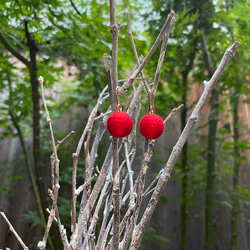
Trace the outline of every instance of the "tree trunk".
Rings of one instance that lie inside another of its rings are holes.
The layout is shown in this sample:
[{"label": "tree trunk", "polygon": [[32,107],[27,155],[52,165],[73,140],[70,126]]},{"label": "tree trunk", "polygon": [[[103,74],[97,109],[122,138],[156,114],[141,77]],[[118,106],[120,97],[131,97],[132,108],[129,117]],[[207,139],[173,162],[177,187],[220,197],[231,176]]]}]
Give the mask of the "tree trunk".
[{"label": "tree trunk", "polygon": [[237,145],[237,143],[239,139],[239,135],[237,126],[238,122],[238,113],[239,93],[239,83],[238,83],[235,89],[235,93],[233,97],[233,136],[234,144],[233,153],[234,163],[233,184],[232,203],[232,207],[231,228],[231,250],[236,250],[237,248],[237,235],[238,235],[237,231],[238,211],[238,197],[237,199],[238,183],[239,171],[240,165],[238,161],[237,163],[237,158],[240,155],[239,148]]},{"label": "tree trunk", "polygon": [[[183,147],[182,152],[181,159],[181,163],[182,183],[182,190],[181,209],[181,243],[180,250],[185,250],[186,248],[186,244],[187,224],[187,199],[186,195],[188,186],[188,169],[189,171],[187,164],[187,149],[188,143],[186,142]],[[184,129],[187,116],[187,111],[186,104],[185,106],[181,113],[181,122],[182,130]]]},{"label": "tree trunk", "polygon": [[[188,142],[186,142],[183,147],[181,156],[181,160],[182,186],[182,191],[181,212],[181,243],[180,250],[184,250],[186,249],[186,245],[187,223],[187,200],[188,178],[188,170],[189,172],[188,163]],[[190,53],[188,57],[189,61],[189,63],[184,71],[182,71],[182,87],[183,91],[182,96],[182,102],[184,105],[184,107],[181,112],[181,130],[183,131],[187,121],[187,109],[188,111],[187,104],[188,82],[188,75],[190,71],[192,68],[195,57],[197,50],[197,39],[195,39]]]},{"label": "tree trunk", "polygon": [[214,218],[213,214],[214,196],[214,179],[215,163],[216,139],[216,135],[217,123],[219,119],[218,116],[218,106],[219,88],[215,88],[213,92],[212,91],[211,104],[211,109],[209,117],[209,123],[208,146],[208,151],[207,158],[208,156],[207,169],[207,173],[206,196],[206,207],[205,211],[206,223],[205,227],[206,227],[205,249],[207,250],[211,250],[213,249],[214,241],[214,222],[213,218]]},{"label": "tree trunk", "polygon": [[[239,135],[237,126],[238,122],[238,116],[239,94],[239,90],[241,85],[239,80],[240,79],[236,78],[236,82],[235,91],[232,102],[233,110],[233,140],[234,144],[233,151],[233,161],[234,159],[233,165],[234,169],[233,176],[233,190],[231,198],[232,200],[232,204],[231,225],[231,250],[236,250],[237,248],[237,235],[238,237],[237,227],[239,208],[239,201],[237,197],[239,177],[239,172],[240,164],[241,163],[237,162],[237,157],[241,156],[240,155],[239,148],[237,145],[238,140],[239,142]],[[232,10],[234,6],[234,1],[226,1],[226,6],[228,14],[229,13],[231,8]],[[234,36],[233,31],[231,27],[229,27],[230,35],[231,33],[232,40],[234,40]]]},{"label": "tree trunk", "polygon": [[[211,107],[209,118],[209,126],[208,143],[207,166],[206,194],[205,205],[205,232],[206,230],[205,239],[205,250],[212,250],[214,243],[214,222],[213,218],[214,218],[213,214],[214,196],[214,175],[215,167],[216,137],[217,123],[219,119],[219,89],[218,84],[212,92],[211,101],[210,107]],[[201,36],[201,46],[203,55],[203,59],[210,78],[213,74],[213,66],[209,51],[207,47],[206,38],[203,33]]]},{"label": "tree trunk", "polygon": [[[40,117],[39,84],[37,74],[37,70],[38,70],[36,58],[38,49],[37,42],[29,32],[28,29],[28,23],[29,22],[25,21],[25,30],[26,34],[27,44],[29,48],[30,56],[29,73],[30,71],[30,79],[32,90],[33,115],[33,150],[34,164],[36,172],[36,179],[39,192],[40,196],[40,199],[43,211],[44,216],[46,221],[48,220],[48,214],[46,210],[48,206],[47,203],[44,183],[43,180],[42,169],[40,157]],[[50,234],[53,244],[49,244],[52,249],[61,249],[61,246],[58,235],[54,227],[51,227]]]}]

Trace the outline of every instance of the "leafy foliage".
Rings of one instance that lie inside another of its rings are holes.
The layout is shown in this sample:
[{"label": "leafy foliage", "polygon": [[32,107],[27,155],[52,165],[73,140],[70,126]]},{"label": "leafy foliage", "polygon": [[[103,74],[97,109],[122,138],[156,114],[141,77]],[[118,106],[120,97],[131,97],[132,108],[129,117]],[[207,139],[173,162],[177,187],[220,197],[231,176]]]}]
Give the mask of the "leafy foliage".
[{"label": "leafy foliage", "polygon": [[155,228],[151,225],[152,226],[148,226],[145,232],[145,239],[147,239],[154,242],[155,244],[156,242],[156,245],[160,246],[164,246],[168,241],[169,243],[169,239],[168,239],[165,237],[157,234]]}]

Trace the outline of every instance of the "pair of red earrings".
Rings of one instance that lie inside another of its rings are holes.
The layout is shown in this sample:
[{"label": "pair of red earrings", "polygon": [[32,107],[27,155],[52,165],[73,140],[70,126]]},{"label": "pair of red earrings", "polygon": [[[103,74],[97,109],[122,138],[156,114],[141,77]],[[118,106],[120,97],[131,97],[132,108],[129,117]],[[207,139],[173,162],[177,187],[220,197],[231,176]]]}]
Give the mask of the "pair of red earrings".
[{"label": "pair of red earrings", "polygon": [[[126,113],[119,110],[110,115],[107,121],[107,129],[112,136],[117,138],[121,138],[126,136],[129,135],[132,130],[133,126],[133,121],[130,116]],[[164,130],[164,125],[163,121],[161,117],[152,112],[142,117],[140,122],[139,125],[139,129],[141,134],[147,139],[155,139],[161,136]]]}]

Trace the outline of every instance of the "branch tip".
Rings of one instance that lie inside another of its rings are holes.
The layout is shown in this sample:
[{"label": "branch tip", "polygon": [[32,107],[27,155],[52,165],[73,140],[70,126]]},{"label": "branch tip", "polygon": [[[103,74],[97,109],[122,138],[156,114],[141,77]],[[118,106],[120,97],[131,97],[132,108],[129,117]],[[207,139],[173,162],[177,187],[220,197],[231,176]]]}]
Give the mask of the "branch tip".
[{"label": "branch tip", "polygon": [[44,78],[41,76],[39,76],[38,80],[40,85],[42,85],[44,81]]}]

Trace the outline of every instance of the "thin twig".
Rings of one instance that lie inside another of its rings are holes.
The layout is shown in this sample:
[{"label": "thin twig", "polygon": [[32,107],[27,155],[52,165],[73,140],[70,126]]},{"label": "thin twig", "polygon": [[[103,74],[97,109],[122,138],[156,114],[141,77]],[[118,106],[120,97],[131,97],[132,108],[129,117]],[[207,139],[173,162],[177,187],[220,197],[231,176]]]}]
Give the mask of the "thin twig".
[{"label": "thin twig", "polygon": [[142,62],[139,66],[133,73],[133,74],[129,76],[125,83],[124,83],[122,87],[118,88],[117,92],[119,96],[122,96],[124,93],[131,85],[134,81],[138,75],[148,62],[151,57],[155,51],[159,44],[163,38],[164,33],[171,27],[172,27],[176,19],[176,14],[172,11],[171,11],[157,38],[156,38],[155,42],[146,56]]},{"label": "thin twig", "polygon": [[106,192],[107,189],[110,184],[111,180],[108,178],[106,178],[106,181],[102,189],[101,193],[94,211],[93,218],[89,227],[82,246],[81,249],[81,250],[85,250],[88,242],[91,235],[91,233],[93,233],[96,226],[96,224],[99,219],[98,215],[102,205],[104,203],[104,199]]},{"label": "thin twig", "polygon": [[[128,25],[128,29],[127,33],[130,39],[132,47],[135,57],[137,64],[138,68],[140,64],[140,63],[138,55],[134,41],[132,31],[130,19],[130,16],[128,12],[127,15]],[[141,70],[140,74],[145,88],[148,95],[149,97],[150,90],[147,82],[142,70]]]},{"label": "thin twig", "polygon": [[101,115],[98,116],[94,119],[95,121],[110,114],[113,112],[110,110],[106,112],[101,114]]},{"label": "thin twig", "polygon": [[[142,81],[139,85],[139,86],[134,94],[133,98],[129,106],[130,106],[130,109],[128,109],[127,114],[129,114],[131,116],[132,113],[136,104],[140,99],[141,92],[144,88],[144,85]],[[140,107],[139,105],[139,109],[140,111]]]},{"label": "thin twig", "polygon": [[152,91],[149,98],[150,98],[150,104],[152,106],[148,108],[150,109],[154,107],[154,101],[156,93],[160,79],[160,76],[163,64],[164,59],[167,46],[168,39],[170,34],[170,31],[171,27],[170,27],[167,34],[166,32],[164,35],[164,38],[162,44],[160,54],[158,61],[157,67],[154,80],[153,87]]},{"label": "thin twig", "polygon": [[93,142],[91,151],[90,155],[89,170],[89,176],[92,176],[92,171],[93,173],[95,161],[98,156],[97,152],[98,150],[99,144],[104,134],[106,128],[104,123],[104,119],[103,118],[99,120],[99,123],[97,131]]},{"label": "thin twig", "polygon": [[[129,197],[130,195],[130,191],[125,194],[127,195],[125,195],[120,203],[120,211],[123,205],[124,205],[126,201]],[[120,231],[119,235],[121,235],[124,227],[123,222],[121,222],[120,225]],[[107,245],[111,245],[112,241],[113,241],[113,237],[112,237]],[[129,211],[132,211],[133,209],[133,208],[131,205],[129,208]],[[111,219],[113,220],[113,216]],[[114,228],[111,229],[114,230]],[[122,229],[121,227],[122,225]],[[112,232],[111,234],[113,234]]]},{"label": "thin twig", "polygon": [[113,112],[117,111],[118,101],[116,97],[115,90],[116,92],[116,86],[114,86],[111,74],[111,71],[108,56],[105,52],[103,55],[103,61],[106,73],[106,78],[107,78],[109,94],[111,106],[112,112]]},{"label": "thin twig", "polygon": [[134,205],[133,192],[134,194],[133,187],[133,171],[131,169],[131,164],[128,153],[128,145],[127,141],[124,141],[124,145],[125,153],[126,163],[128,171],[129,180],[130,188],[130,206],[133,206]]},{"label": "thin twig", "polygon": [[67,135],[66,135],[63,139],[59,141],[58,139],[57,143],[56,148],[57,150],[61,144],[68,138],[72,135],[76,133],[73,131],[72,131]]},{"label": "thin twig", "polygon": [[15,230],[11,223],[10,222],[7,217],[6,217],[4,212],[0,212],[0,213],[6,222],[9,226],[9,230],[13,233],[20,244],[23,248],[24,250],[28,250],[29,249],[22,240],[21,238]]},{"label": "thin twig", "polygon": [[89,130],[87,133],[87,137],[86,141],[84,145],[85,151],[85,182],[88,182],[88,186],[87,184],[86,189],[86,198],[88,201],[90,194],[90,186],[89,179],[91,175],[90,174],[90,168],[89,163],[90,159],[89,152],[90,139],[91,135],[91,131]]},{"label": "thin twig", "polygon": [[76,189],[75,194],[77,196],[82,192],[84,188],[90,184],[95,177],[97,177],[97,174],[95,174],[90,178],[89,177],[88,181],[81,185]]},{"label": "thin twig", "polygon": [[[43,240],[38,243],[38,248],[41,249],[45,249],[49,232],[53,221],[56,214],[58,215],[58,224],[60,221],[59,215],[57,209],[58,192],[60,187],[59,182],[59,160],[57,154],[57,148],[55,142],[51,121],[47,107],[44,93],[43,86],[44,79],[40,76],[38,79],[40,85],[42,98],[43,100],[46,116],[49,128],[52,145],[53,151],[53,153],[51,157],[51,167],[53,170],[52,177],[55,172],[55,179],[51,178],[55,181],[52,184],[52,196],[51,194],[52,202],[52,206],[51,210],[44,235]],[[61,234],[61,235],[64,246],[68,247],[68,240],[66,235],[65,234]],[[63,226],[59,224],[59,229]],[[60,230],[60,234],[63,231],[61,230]]]},{"label": "thin twig", "polygon": [[[51,212],[49,208],[47,208],[46,210],[50,215]],[[54,217],[55,222],[59,223],[58,222],[57,219],[58,218]]]},{"label": "thin twig", "polygon": [[114,215],[113,234],[113,241],[112,248],[114,249],[118,249],[119,247],[119,235],[120,215],[120,177],[118,165],[119,165],[118,156],[118,139],[113,137],[113,190],[112,195],[113,199],[114,211]]},{"label": "thin twig", "polygon": [[163,170],[161,170],[151,183],[144,192],[143,194],[143,198],[144,197],[149,194],[152,190],[150,190],[153,185],[154,185],[159,178]]},{"label": "thin twig", "polygon": [[93,208],[101,190],[105,182],[106,177],[111,167],[112,155],[112,146],[110,146],[108,150],[99,175],[92,190],[89,200],[86,201],[86,205],[84,207],[80,207],[80,210],[78,218],[78,222],[74,232],[71,237],[70,246],[72,250],[76,249],[77,243],[86,225],[92,209]]},{"label": "thin twig", "polygon": [[[109,221],[107,226],[104,232],[104,242],[106,241],[109,231],[111,236],[113,233],[111,232],[111,228],[113,223],[114,218],[114,214],[113,214],[110,219],[110,221]],[[111,239],[109,243],[108,243],[106,248],[105,249],[106,250],[111,248]],[[103,249],[105,248],[101,248]]]},{"label": "thin twig", "polygon": [[176,108],[173,108],[169,115],[168,115],[164,121],[164,125],[166,125],[167,122],[171,119],[174,114],[182,108],[185,106],[182,104]]},{"label": "thin twig", "polygon": [[70,2],[72,6],[80,17],[81,17],[81,13],[80,12],[77,8],[72,0],[70,0]]},{"label": "thin twig", "polygon": [[[14,56],[29,68],[31,67],[31,62],[24,57],[17,51],[12,47],[5,37],[1,32],[0,30],[0,40],[6,49],[11,52],[12,55]],[[3,28],[1,27],[0,27],[1,30]]]},{"label": "thin twig", "polygon": [[[119,78],[118,83],[120,82],[124,82],[128,79],[120,79]],[[142,80],[142,78],[140,77],[138,77],[134,80]]]},{"label": "thin twig", "polygon": [[71,211],[71,228],[72,234],[75,230],[76,226],[76,198],[75,194],[76,188],[76,177],[78,161],[79,155],[86,135],[88,131],[91,131],[93,126],[94,120],[96,116],[97,112],[102,104],[105,98],[103,100],[103,97],[108,87],[107,85],[100,94],[96,105],[92,111],[89,117],[80,139],[78,143],[77,148],[75,153],[73,153],[73,161],[72,180],[72,192]]},{"label": "thin twig", "polygon": [[[110,31],[112,35],[112,73],[113,87],[113,91],[116,91],[118,79],[118,37],[120,25],[119,23],[116,23],[115,8],[115,0],[110,0]],[[113,112],[116,110],[112,110]],[[118,101],[117,99],[116,101]]]},{"label": "thin twig", "polygon": [[[128,176],[128,172],[123,179],[122,182],[121,190],[120,194],[121,200],[121,204],[123,201],[122,197],[123,195],[126,187]],[[125,160],[124,163],[126,162]],[[130,194],[130,191],[129,192]]]},{"label": "thin twig", "polygon": [[127,249],[128,244],[136,224],[139,214],[141,206],[141,204],[143,196],[143,191],[145,183],[146,174],[148,167],[149,162],[150,162],[153,155],[154,141],[155,140],[151,140],[147,149],[147,152],[144,153],[144,156],[140,172],[138,178],[138,188],[137,193],[136,202],[131,219],[130,223],[127,230],[126,231],[122,242],[121,243],[121,249],[123,250]]},{"label": "thin twig", "polygon": [[[119,196],[120,192],[119,181],[119,173],[118,168],[119,164],[118,157],[118,139],[113,137],[113,192],[112,197],[113,195],[114,215],[114,223],[113,225],[114,229],[113,242],[113,246],[112,244],[113,249],[118,249],[119,245],[119,240],[120,208],[120,204],[119,206],[120,201]],[[118,78],[118,37],[120,24],[116,23],[115,8],[115,0],[110,0],[110,29],[112,36],[112,77],[113,83],[112,81],[113,93],[111,94],[114,94],[114,90],[116,93]],[[112,111],[114,112],[118,109],[113,109],[113,106],[117,105],[118,108],[118,102],[117,98],[115,98],[116,102],[112,104],[111,102]]]}]

